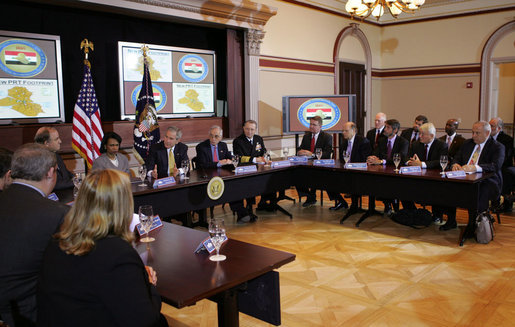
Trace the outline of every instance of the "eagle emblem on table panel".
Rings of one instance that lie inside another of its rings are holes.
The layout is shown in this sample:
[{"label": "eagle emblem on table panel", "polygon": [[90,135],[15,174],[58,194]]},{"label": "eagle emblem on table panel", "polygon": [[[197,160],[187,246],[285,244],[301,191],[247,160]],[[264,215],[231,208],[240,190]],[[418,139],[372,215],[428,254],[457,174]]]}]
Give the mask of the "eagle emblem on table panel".
[{"label": "eagle emblem on table panel", "polygon": [[26,40],[14,39],[3,41],[0,45],[0,69],[6,73],[15,77],[26,78],[32,77],[38,75],[46,68],[47,62],[47,57],[43,51],[36,45]]},{"label": "eagle emblem on table panel", "polygon": [[207,186],[207,191],[208,197],[212,200],[216,200],[220,198],[223,195],[225,187],[224,182],[220,177],[217,176],[212,178],[209,182]]},{"label": "eagle emblem on table panel", "polygon": [[335,126],[339,121],[341,117],[341,112],[337,105],[331,101],[327,99],[319,98],[315,98],[306,101],[300,106],[297,113],[297,117],[300,123],[309,129],[309,121],[312,117],[319,116],[322,118],[322,130],[330,129]]}]

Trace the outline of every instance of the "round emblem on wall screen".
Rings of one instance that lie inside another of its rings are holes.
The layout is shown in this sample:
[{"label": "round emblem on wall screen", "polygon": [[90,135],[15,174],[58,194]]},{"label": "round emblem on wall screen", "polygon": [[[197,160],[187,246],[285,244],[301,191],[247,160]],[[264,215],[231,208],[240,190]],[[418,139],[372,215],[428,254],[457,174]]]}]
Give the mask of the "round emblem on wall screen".
[{"label": "round emblem on wall screen", "polygon": [[331,101],[327,99],[319,98],[315,98],[304,102],[298,109],[297,117],[299,121],[303,125],[309,129],[309,121],[312,117],[319,116],[322,118],[322,130],[326,130],[331,128],[335,126],[339,121],[341,117],[341,112],[337,105]]},{"label": "round emblem on wall screen", "polygon": [[44,52],[36,45],[25,40],[12,39],[5,41],[0,44],[0,69],[6,73],[15,77],[27,78],[35,76],[42,72],[45,68],[47,63],[47,58]]},{"label": "round emblem on wall screen", "polygon": [[224,187],[224,182],[221,177],[216,176],[218,177],[213,177],[209,182],[207,186],[207,191],[208,197],[212,200],[216,200],[220,198],[223,195],[225,186]]},{"label": "round emblem on wall screen", "polygon": [[[156,107],[156,111],[158,112],[162,109],[163,109],[166,104],[167,100],[167,96],[165,92],[159,85],[155,84],[153,86],[153,92],[154,102]],[[137,104],[137,102],[141,88],[141,85],[136,86],[131,93],[131,101],[135,107]]]},{"label": "round emblem on wall screen", "polygon": [[208,73],[209,68],[205,60],[201,57],[197,55],[192,54],[188,54],[181,58],[178,64],[178,69],[181,76],[186,80],[192,83],[196,83],[200,82],[205,79]]}]

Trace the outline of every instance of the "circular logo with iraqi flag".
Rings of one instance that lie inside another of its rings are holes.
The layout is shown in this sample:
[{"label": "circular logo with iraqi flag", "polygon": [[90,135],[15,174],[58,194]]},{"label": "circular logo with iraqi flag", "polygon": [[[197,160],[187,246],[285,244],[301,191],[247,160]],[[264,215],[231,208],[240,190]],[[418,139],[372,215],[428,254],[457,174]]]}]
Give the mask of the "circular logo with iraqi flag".
[{"label": "circular logo with iraqi flag", "polygon": [[322,130],[330,129],[338,123],[341,117],[341,112],[337,105],[331,101],[327,99],[321,98],[315,98],[307,101],[302,104],[299,108],[297,114],[298,119],[305,127],[309,128],[309,120],[316,116],[320,116],[322,119]]},{"label": "circular logo with iraqi flag", "polygon": [[0,69],[6,73],[15,77],[27,78],[35,76],[41,73],[45,69],[47,62],[47,58],[45,54],[37,45],[25,40],[16,39],[12,39],[2,42],[0,45]]},{"label": "circular logo with iraqi flag", "polygon": [[[155,84],[153,84],[152,89],[153,87],[153,92],[154,102],[156,107],[156,111],[158,112],[162,109],[163,109],[166,104],[167,100],[167,96],[164,90],[159,85]],[[131,101],[135,107],[136,107],[139,95],[142,85],[137,85],[139,86],[135,87],[131,93]]]},{"label": "circular logo with iraqi flag", "polygon": [[198,83],[205,79],[208,73],[208,66],[206,62],[203,58],[198,55],[192,54],[188,54],[181,58],[178,64],[178,69],[181,76],[186,80],[193,83]]}]

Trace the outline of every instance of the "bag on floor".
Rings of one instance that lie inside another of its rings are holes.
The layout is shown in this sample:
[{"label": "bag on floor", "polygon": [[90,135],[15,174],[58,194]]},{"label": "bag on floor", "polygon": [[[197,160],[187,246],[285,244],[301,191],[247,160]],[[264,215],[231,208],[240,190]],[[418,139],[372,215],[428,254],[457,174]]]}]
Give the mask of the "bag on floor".
[{"label": "bag on floor", "polygon": [[475,234],[477,242],[483,244],[487,244],[494,239],[494,229],[493,225],[494,223],[494,219],[491,215],[489,211],[484,211],[486,212],[480,213],[476,218],[475,227]]},{"label": "bag on floor", "polygon": [[418,229],[431,225],[433,221],[432,214],[428,210],[424,209],[402,209],[390,218],[397,223],[408,226],[413,228]]}]

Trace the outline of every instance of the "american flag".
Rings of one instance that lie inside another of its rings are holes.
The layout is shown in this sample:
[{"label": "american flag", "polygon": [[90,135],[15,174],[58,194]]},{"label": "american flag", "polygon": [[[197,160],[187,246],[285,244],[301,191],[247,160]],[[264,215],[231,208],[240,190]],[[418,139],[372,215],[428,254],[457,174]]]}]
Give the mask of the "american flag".
[{"label": "american flag", "polygon": [[103,135],[99,109],[90,69],[89,62],[84,64],[84,77],[83,81],[74,110],[72,134],[72,146],[77,153],[86,160],[88,168],[91,168],[93,161],[100,156],[100,146]]},{"label": "american flag", "polygon": [[142,86],[138,98],[135,110],[134,144],[135,155],[141,161],[145,161],[149,154],[151,145],[160,141],[160,133],[157,118],[157,113],[155,107],[155,103],[152,83],[149,71],[149,65],[147,59],[144,57],[143,73]]}]

